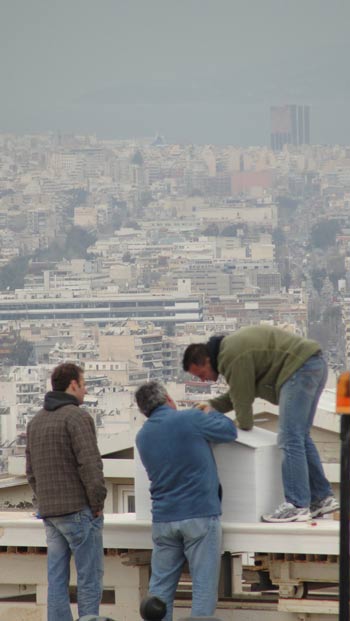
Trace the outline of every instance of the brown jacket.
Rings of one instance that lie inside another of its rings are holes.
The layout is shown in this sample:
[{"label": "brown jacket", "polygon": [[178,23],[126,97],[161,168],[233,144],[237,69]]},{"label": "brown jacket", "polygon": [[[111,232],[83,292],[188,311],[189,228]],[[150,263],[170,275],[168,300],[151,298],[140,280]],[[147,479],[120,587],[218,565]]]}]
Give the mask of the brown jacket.
[{"label": "brown jacket", "polygon": [[94,513],[103,509],[106,490],[104,482],[102,461],[97,444],[95,426],[92,417],[85,411],[79,408],[79,404],[75,397],[63,392],[47,392],[43,409],[31,420],[27,427],[26,466],[27,477],[36,497],[39,514],[43,517],[63,515],[79,511],[85,506],[89,506]]}]

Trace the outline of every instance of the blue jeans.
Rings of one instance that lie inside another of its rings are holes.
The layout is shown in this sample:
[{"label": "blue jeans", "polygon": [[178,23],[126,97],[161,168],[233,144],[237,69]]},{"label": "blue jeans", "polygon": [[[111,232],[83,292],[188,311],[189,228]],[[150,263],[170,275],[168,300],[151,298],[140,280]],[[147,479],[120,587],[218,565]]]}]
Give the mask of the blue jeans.
[{"label": "blue jeans", "polygon": [[172,522],[157,522],[152,524],[153,549],[152,554],[152,572],[149,587],[150,594],[160,597],[168,606],[165,621],[172,621],[173,603],[178,582],[186,559],[188,563],[192,579],[192,611],[191,616],[212,616],[216,607],[221,558],[221,523],[219,515],[213,517],[194,518]]},{"label": "blue jeans", "polygon": [[278,437],[278,446],[283,450],[282,475],[285,497],[287,501],[298,507],[309,507],[311,502],[323,499],[333,493],[330,485],[325,476],[318,452],[314,443],[310,436],[310,432],[320,396],[327,379],[327,364],[321,354],[317,354],[306,361],[282,386],[280,391],[279,410],[280,427]]},{"label": "blue jeans", "polygon": [[44,518],[48,550],[48,621],[73,621],[70,605],[69,592],[70,568],[70,560],[73,553],[77,574],[78,609],[79,616],[94,615],[98,616],[103,587],[103,543],[102,538],[103,516],[94,518],[89,508],[85,508],[80,511],[67,516]]}]

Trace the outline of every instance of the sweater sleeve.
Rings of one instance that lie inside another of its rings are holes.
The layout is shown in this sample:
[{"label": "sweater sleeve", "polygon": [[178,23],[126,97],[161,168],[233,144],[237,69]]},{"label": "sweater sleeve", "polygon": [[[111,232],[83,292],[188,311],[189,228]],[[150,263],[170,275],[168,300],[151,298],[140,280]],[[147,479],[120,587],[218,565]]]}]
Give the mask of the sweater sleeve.
[{"label": "sweater sleeve", "polygon": [[253,404],[255,397],[255,371],[252,357],[243,355],[236,357],[234,361],[225,369],[224,376],[230,389],[224,394],[214,399],[210,400],[210,404],[220,412],[227,412],[234,409],[239,427],[244,430],[248,430],[252,429],[254,423],[253,418]]},{"label": "sweater sleeve", "polygon": [[68,421],[68,428],[71,440],[73,452],[77,461],[77,465],[79,476],[85,489],[91,510],[94,513],[103,509],[104,501],[106,494],[106,490],[103,473],[103,466],[97,443],[95,427],[92,417],[86,412],[80,411],[78,416],[73,418]]},{"label": "sweater sleeve", "polygon": [[209,402],[215,410],[220,411],[218,412],[224,413],[228,412],[234,409],[234,405],[233,404],[230,396],[230,392],[229,391],[224,394],[214,398],[214,399],[209,400]]},{"label": "sweater sleeve", "polygon": [[195,427],[207,441],[215,443],[226,443],[234,441],[237,436],[237,430],[233,421],[221,413],[213,411],[206,413],[200,410],[192,410],[193,413],[192,422]]},{"label": "sweater sleeve", "polygon": [[225,371],[225,378],[229,387],[229,395],[233,404],[239,426],[244,430],[250,430],[253,426],[253,404],[255,397],[255,372],[253,360],[251,356],[242,354],[241,356],[236,357],[234,361]]}]

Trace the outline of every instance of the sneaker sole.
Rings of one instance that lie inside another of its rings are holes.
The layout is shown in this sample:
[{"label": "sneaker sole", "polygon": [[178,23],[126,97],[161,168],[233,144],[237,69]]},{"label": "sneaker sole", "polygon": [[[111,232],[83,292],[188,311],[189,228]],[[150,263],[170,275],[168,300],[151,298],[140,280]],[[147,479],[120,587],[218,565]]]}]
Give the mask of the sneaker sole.
[{"label": "sneaker sole", "polygon": [[312,518],[323,517],[321,516],[326,515],[340,510],[340,506],[336,508],[329,508],[322,511],[322,510],[319,511],[311,514],[312,516]]},{"label": "sneaker sole", "polygon": [[308,515],[296,516],[295,516],[288,518],[270,518],[266,516],[261,516],[261,521],[267,523],[278,523],[299,522],[304,522],[311,521],[309,520],[313,518],[312,517],[309,513]]}]

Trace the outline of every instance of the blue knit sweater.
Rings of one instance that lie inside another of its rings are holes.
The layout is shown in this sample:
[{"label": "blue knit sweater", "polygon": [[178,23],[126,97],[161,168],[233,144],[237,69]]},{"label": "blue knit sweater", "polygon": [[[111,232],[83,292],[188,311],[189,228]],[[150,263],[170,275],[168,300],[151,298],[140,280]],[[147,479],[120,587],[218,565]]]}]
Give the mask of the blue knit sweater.
[{"label": "blue knit sweater", "polygon": [[197,517],[205,517],[221,515],[221,503],[219,497],[219,483],[216,465],[209,442],[220,443],[235,441],[237,433],[234,423],[226,416],[217,412],[205,413],[197,409],[175,410],[165,404],[154,410],[136,436],[136,444],[151,483],[150,488],[152,503],[153,522],[165,522],[182,520]]}]

